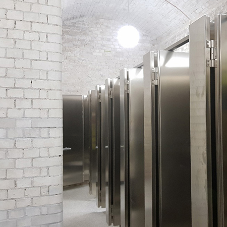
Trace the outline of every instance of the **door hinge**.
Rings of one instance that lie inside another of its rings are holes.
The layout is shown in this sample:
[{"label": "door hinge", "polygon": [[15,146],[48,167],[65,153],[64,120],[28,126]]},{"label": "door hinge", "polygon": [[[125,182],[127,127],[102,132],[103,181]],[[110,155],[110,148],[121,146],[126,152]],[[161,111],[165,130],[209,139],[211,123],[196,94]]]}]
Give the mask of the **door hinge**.
[{"label": "door hinge", "polygon": [[129,90],[129,83],[130,85],[129,80],[126,80],[126,93],[129,93],[130,88]]},{"label": "door hinge", "polygon": [[111,87],[109,93],[109,98],[113,98],[113,89]]},{"label": "door hinge", "polygon": [[206,45],[206,47],[210,49],[210,58],[211,59],[207,60],[207,67],[215,67],[216,69],[217,65],[217,42],[214,40],[207,40]]},{"label": "door hinge", "polygon": [[111,205],[110,210],[111,216],[113,219],[113,205]]},{"label": "door hinge", "polygon": [[154,85],[158,85],[158,78],[159,72],[158,67],[154,67],[156,68],[152,68],[152,75],[153,73],[152,78],[152,84]]}]

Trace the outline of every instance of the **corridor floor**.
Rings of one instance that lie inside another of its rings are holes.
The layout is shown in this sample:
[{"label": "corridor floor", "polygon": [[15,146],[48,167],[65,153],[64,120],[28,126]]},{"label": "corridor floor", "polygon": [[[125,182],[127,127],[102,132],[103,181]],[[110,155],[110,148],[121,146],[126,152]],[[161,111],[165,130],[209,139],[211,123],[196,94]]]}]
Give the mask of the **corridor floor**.
[{"label": "corridor floor", "polygon": [[97,208],[96,203],[96,198],[93,196],[89,194],[89,191],[88,184],[83,184],[85,185],[73,186],[66,187],[64,188],[63,197],[64,223],[64,227],[107,227],[105,209],[101,208]]}]

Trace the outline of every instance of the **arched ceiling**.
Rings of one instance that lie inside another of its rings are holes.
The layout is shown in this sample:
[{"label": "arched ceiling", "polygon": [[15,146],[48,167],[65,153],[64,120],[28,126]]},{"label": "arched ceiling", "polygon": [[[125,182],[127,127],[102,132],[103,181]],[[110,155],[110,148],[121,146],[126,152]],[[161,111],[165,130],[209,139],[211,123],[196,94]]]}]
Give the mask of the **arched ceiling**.
[{"label": "arched ceiling", "polygon": [[164,34],[173,33],[174,30],[187,26],[192,21],[204,14],[210,9],[211,10],[225,1],[223,0],[129,0],[129,12],[128,9],[128,0],[63,0],[63,20],[79,19],[84,17],[89,18],[112,20],[116,20],[121,22],[124,24],[129,24],[134,26],[141,31],[142,31],[150,36],[151,40],[154,40],[160,37]]}]

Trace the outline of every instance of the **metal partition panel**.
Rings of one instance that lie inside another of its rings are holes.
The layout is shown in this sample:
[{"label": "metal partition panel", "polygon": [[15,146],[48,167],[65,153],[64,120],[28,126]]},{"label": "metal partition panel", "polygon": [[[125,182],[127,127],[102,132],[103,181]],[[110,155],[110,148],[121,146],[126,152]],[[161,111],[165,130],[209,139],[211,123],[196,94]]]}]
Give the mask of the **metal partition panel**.
[{"label": "metal partition panel", "polygon": [[105,179],[106,164],[105,155],[106,152],[105,147],[105,139],[106,135],[105,128],[105,91],[105,87],[103,84],[101,87],[100,99],[101,107],[101,123],[100,127],[101,131],[101,136],[100,157],[100,169],[101,173],[100,182],[100,205],[103,209],[104,208],[106,207],[106,203],[105,201],[106,197],[105,193],[106,195],[105,189],[106,191],[105,184],[106,184]]},{"label": "metal partition panel", "polygon": [[97,85],[96,87],[97,97],[96,122],[97,126],[96,131],[97,149],[97,164],[96,168],[97,174],[96,191],[96,195],[97,206],[100,207],[101,207],[101,180],[102,176],[101,167],[101,91],[102,89],[100,85]]},{"label": "metal partition panel", "polygon": [[209,17],[204,16],[189,26],[190,32],[190,86],[190,120],[191,154],[191,176],[192,210],[192,226],[195,227],[201,226],[205,227],[212,226],[212,194],[211,175],[211,131],[210,108],[210,68],[207,64],[210,58],[210,51],[207,47],[207,43],[210,39],[210,21]]},{"label": "metal partition panel", "polygon": [[91,90],[89,90],[88,93],[88,117],[89,127],[88,131],[89,135],[89,194],[92,194],[92,182],[91,180],[92,176],[91,169],[92,165],[91,160],[92,144],[91,129]]},{"label": "metal partition panel", "polygon": [[156,226],[156,184],[156,151],[155,146],[156,148],[155,138],[156,134],[155,133],[155,123],[157,123],[155,120],[155,90],[157,86],[154,83],[154,58],[155,52],[149,52],[144,56],[143,60],[144,82],[144,170],[145,170],[144,174],[145,200],[145,226],[147,227]]},{"label": "metal partition panel", "polygon": [[216,78],[216,130],[217,146],[216,144],[217,154],[217,160],[218,192],[218,227],[223,227],[227,226],[227,14],[223,15],[219,15],[216,20],[216,30],[217,52],[217,65],[215,78]]},{"label": "metal partition panel", "polygon": [[105,154],[106,164],[106,172],[105,176],[106,184],[106,220],[108,225],[111,225],[112,221],[112,188],[111,173],[112,169],[110,156],[112,152],[112,99],[110,95],[112,88],[112,79],[107,79],[105,82],[105,117],[106,121],[105,126],[105,137],[104,137],[106,156]]},{"label": "metal partition panel", "polygon": [[130,227],[145,227],[145,216],[144,193],[144,92],[143,73],[143,69],[130,69],[129,72],[129,120],[129,178],[130,206]]},{"label": "metal partition panel", "polygon": [[190,101],[189,78],[189,57],[187,53],[179,53],[167,51],[160,51],[158,56],[159,76],[159,137],[159,152],[158,156],[159,166],[159,212],[159,223],[161,227],[168,227],[172,226],[177,227],[191,227],[191,173],[190,150]]},{"label": "metal partition panel", "polygon": [[128,188],[128,175],[129,175],[127,158],[128,154],[128,125],[129,109],[128,111],[129,103],[129,96],[127,90],[128,82],[129,78],[128,74],[127,69],[123,69],[120,73],[120,133],[121,131],[120,138],[121,136],[120,143],[121,147],[120,154],[120,184],[121,206],[120,205],[121,212],[121,227],[129,227],[129,221],[128,219],[129,215],[128,208],[129,210],[128,203],[128,195],[129,197]]},{"label": "metal partition panel", "polygon": [[64,186],[69,185],[75,184],[83,182],[83,117],[82,100],[83,102],[82,96],[68,95],[70,96],[63,96],[63,131],[64,135],[63,140],[63,144],[64,148],[72,148],[70,149],[66,149],[63,153],[63,169],[64,173],[63,178],[63,182]]},{"label": "metal partition panel", "polygon": [[83,95],[83,107],[84,125],[84,155],[83,159],[84,165],[83,164],[84,170],[84,181],[88,181],[89,179],[89,101],[88,103],[89,96],[85,95],[84,97]]},{"label": "metal partition panel", "polygon": [[106,124],[106,132],[105,137],[107,138],[105,144],[107,151],[106,181],[106,205],[107,211],[106,209],[107,221],[108,225],[112,225],[116,226],[120,225],[120,79],[107,79],[105,86],[106,87],[105,94],[105,102]]},{"label": "metal partition panel", "polygon": [[143,69],[125,69],[121,71],[120,82],[120,116],[121,138],[121,170],[120,174],[121,184],[121,227],[136,227],[145,225],[144,221],[145,217],[144,210],[144,124],[143,126],[144,118],[144,102],[143,98],[144,96],[143,89],[144,91],[143,82]]},{"label": "metal partition panel", "polygon": [[90,193],[94,195],[96,195],[96,184],[98,180],[98,173],[97,169],[98,165],[97,150],[97,101],[98,99],[96,90],[92,90],[91,92],[90,101],[90,143],[91,141],[90,148]]},{"label": "metal partition panel", "polygon": [[120,79],[114,79],[112,80],[113,84],[112,96],[113,104],[113,125],[112,129],[113,141],[113,153],[112,158],[113,168],[113,172],[112,176],[113,180],[113,205],[112,209],[113,223],[114,226],[119,226],[120,224]]}]

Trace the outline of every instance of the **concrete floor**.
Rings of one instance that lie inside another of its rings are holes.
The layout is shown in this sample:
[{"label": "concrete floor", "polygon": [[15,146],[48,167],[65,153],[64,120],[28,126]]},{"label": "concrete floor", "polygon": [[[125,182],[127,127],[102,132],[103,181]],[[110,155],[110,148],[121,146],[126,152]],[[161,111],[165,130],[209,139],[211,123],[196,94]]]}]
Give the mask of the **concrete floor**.
[{"label": "concrete floor", "polygon": [[64,223],[64,227],[95,227],[93,226],[102,227],[107,227],[105,209],[101,208],[97,208],[96,203],[96,199],[93,195],[89,195],[89,189],[87,184],[83,185],[75,186],[71,186],[64,188],[63,197]]}]

